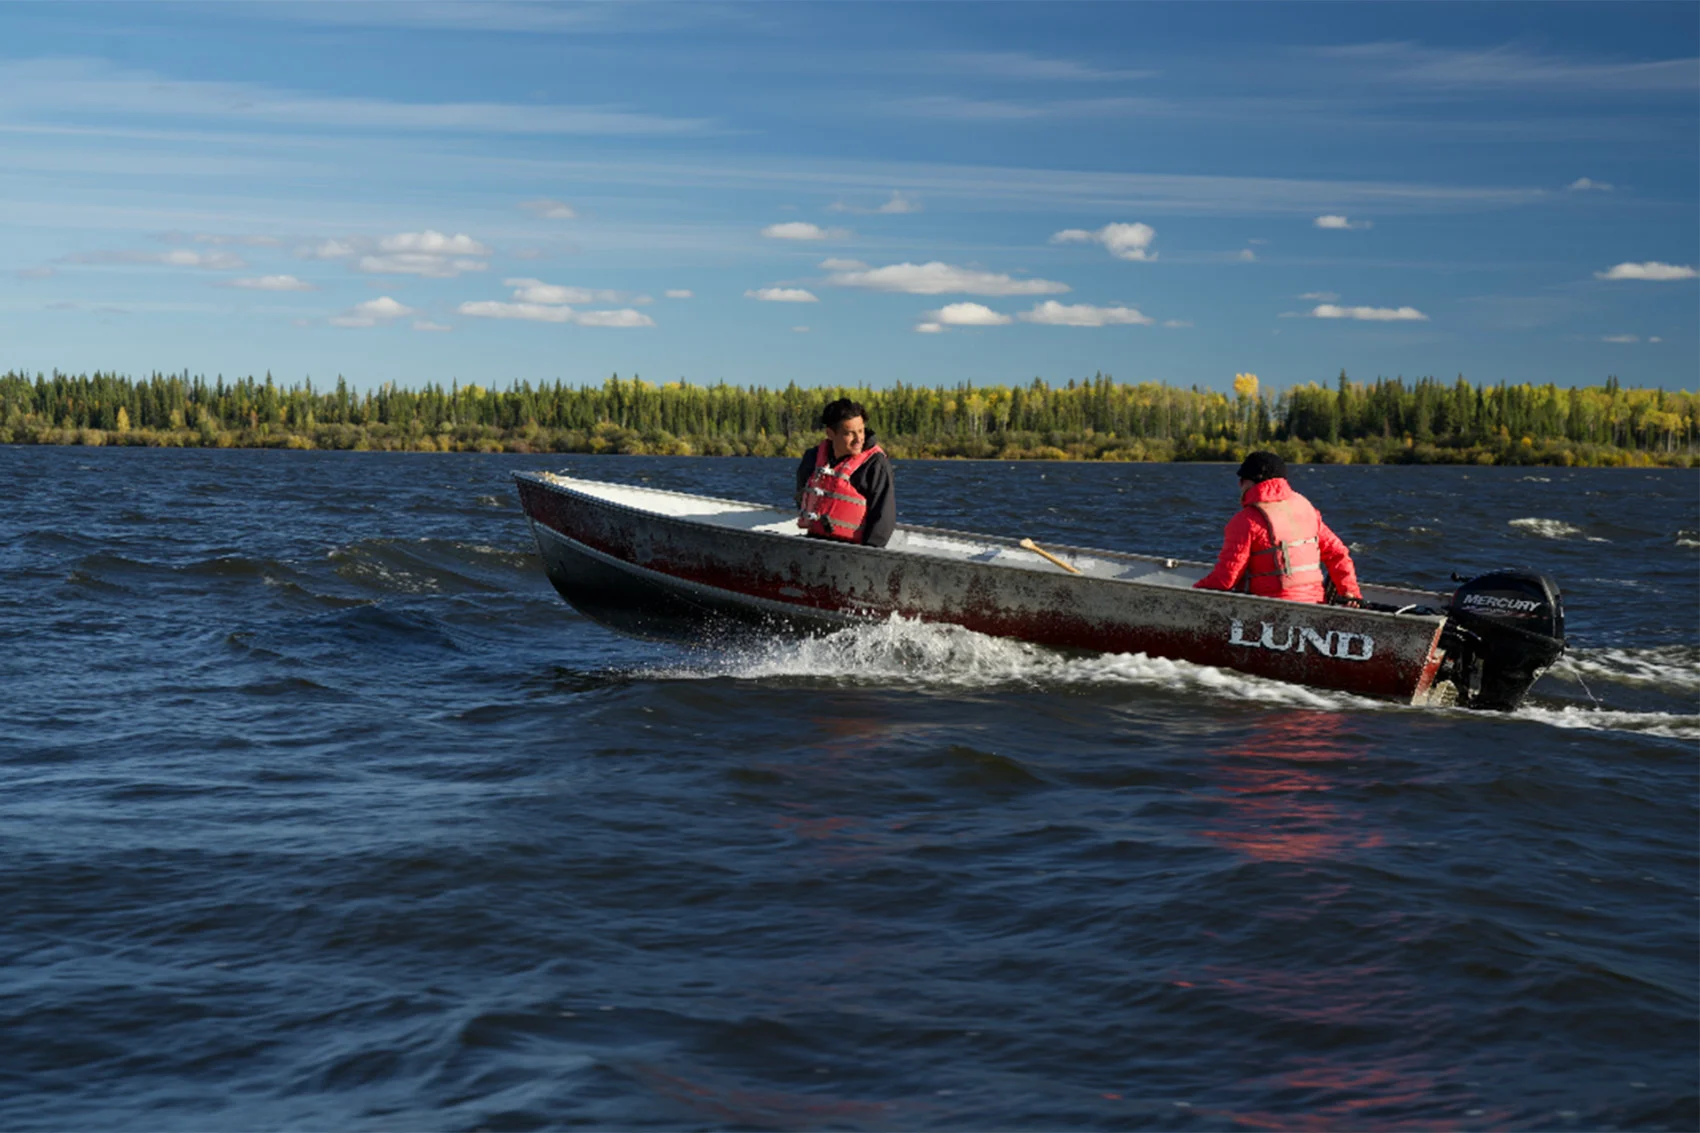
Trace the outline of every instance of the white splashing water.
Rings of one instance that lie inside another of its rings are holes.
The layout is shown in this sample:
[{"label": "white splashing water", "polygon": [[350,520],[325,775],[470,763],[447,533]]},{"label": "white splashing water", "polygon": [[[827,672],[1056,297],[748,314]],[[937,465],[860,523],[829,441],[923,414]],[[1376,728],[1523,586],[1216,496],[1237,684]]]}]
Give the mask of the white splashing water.
[{"label": "white splashing water", "polygon": [[1314,689],[1207,666],[1138,654],[1106,654],[1079,658],[1023,642],[984,635],[955,626],[921,622],[894,616],[885,621],[844,629],[820,637],[771,639],[752,646],[730,648],[682,665],[637,674],[660,679],[732,678],[740,680],[809,679],[881,687],[969,690],[1015,685],[1029,687],[1137,687],[1318,710],[1381,709],[1389,704],[1344,693]]},{"label": "white splashing water", "polygon": [[1683,644],[1651,648],[1611,648],[1573,651],[1552,669],[1554,675],[1561,678],[1579,676],[1586,681],[1602,681],[1650,686],[1682,692],[1700,692],[1700,648]]},{"label": "white splashing water", "polygon": [[1586,536],[1582,529],[1568,523],[1554,519],[1533,517],[1526,517],[1508,520],[1509,526],[1545,538],[1557,540],[1578,537],[1582,537],[1591,542],[1610,542],[1602,537]]},{"label": "white splashing water", "polygon": [[1512,714],[1516,717],[1565,729],[1576,729],[1631,732],[1654,736],[1700,742],[1700,715],[1684,715],[1656,712],[1631,712],[1569,706],[1559,708],[1525,705]]}]

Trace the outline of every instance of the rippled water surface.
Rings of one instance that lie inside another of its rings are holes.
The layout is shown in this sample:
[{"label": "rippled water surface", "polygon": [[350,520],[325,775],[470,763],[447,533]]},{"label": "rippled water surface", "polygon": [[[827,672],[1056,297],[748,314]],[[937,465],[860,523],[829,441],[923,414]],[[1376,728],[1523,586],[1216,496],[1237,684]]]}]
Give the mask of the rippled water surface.
[{"label": "rippled water surface", "polygon": [[[1515,715],[1420,711],[1139,656],[1076,657],[912,623],[702,652],[619,637],[571,611],[544,580],[508,472],[535,467],[766,501],[789,496],[786,461],[0,448],[0,1128],[33,1129],[986,1128],[1696,1128],[1697,1104],[1697,751],[1700,723],[1700,476],[1678,471],[1314,468],[1294,473],[1374,581],[1444,587],[1449,573],[1523,562],[1549,570],[1565,589],[1573,653]],[[1227,467],[905,462],[897,475],[907,521],[1195,558],[1211,556],[1236,493]]]}]

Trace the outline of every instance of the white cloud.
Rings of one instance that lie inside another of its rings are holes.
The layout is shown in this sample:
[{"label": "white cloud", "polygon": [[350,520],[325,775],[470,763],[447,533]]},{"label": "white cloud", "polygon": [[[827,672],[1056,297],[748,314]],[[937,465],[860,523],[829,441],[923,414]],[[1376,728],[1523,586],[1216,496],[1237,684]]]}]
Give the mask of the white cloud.
[{"label": "white cloud", "polygon": [[1343,230],[1360,230],[1372,227],[1372,221],[1352,221],[1346,216],[1334,214],[1328,214],[1316,217],[1313,222],[1313,226],[1320,229]]},{"label": "white cloud", "polygon": [[256,278],[240,278],[229,281],[228,286],[245,289],[280,292],[317,290],[313,285],[287,274],[261,276]]},{"label": "white cloud", "polygon": [[579,312],[573,320],[579,325],[589,327],[622,328],[642,328],[655,326],[653,320],[642,312],[630,308]]},{"label": "white cloud", "polygon": [[1150,325],[1154,320],[1134,308],[1121,306],[1099,307],[1086,304],[1066,305],[1053,300],[1048,300],[1017,316],[1023,321],[1045,325],[1080,327],[1100,327],[1108,325]]},{"label": "white cloud", "polygon": [[1619,263],[1605,272],[1594,272],[1596,278],[1606,280],[1674,281],[1696,278],[1697,273],[1694,267],[1673,265],[1655,261],[1638,263],[1632,262]]},{"label": "white cloud", "polygon": [[841,240],[850,237],[850,230],[839,228],[824,228],[808,222],[794,221],[773,224],[762,229],[760,234],[766,238],[799,241]]},{"label": "white cloud", "polygon": [[564,324],[574,321],[574,312],[570,307],[532,303],[513,303],[487,300],[463,302],[458,308],[458,313],[472,317],[547,322]]},{"label": "white cloud", "polygon": [[574,219],[577,215],[576,211],[566,202],[550,199],[535,199],[521,202],[518,207],[541,218],[548,219]]},{"label": "white cloud", "polygon": [[510,278],[504,280],[504,285],[514,288],[513,298],[523,303],[563,305],[567,304],[616,303],[628,301],[626,293],[613,290],[554,285],[532,278]]},{"label": "white cloud", "polygon": [[463,273],[488,270],[488,263],[484,261],[440,256],[420,253],[400,253],[387,255],[363,255],[357,263],[358,270],[370,274],[415,275],[427,278],[454,278]]},{"label": "white cloud", "polygon": [[1646,340],[1650,343],[1662,343],[1663,339],[1658,336],[1651,336]]},{"label": "white cloud", "polygon": [[415,233],[401,233],[383,238],[379,244],[381,250],[388,253],[415,253],[436,255],[469,256],[490,256],[490,249],[467,235],[462,233],[451,236],[432,230]]},{"label": "white cloud", "polygon": [[1323,303],[1310,312],[1311,317],[1325,319],[1348,319],[1366,321],[1428,321],[1428,316],[1415,308],[1407,306],[1395,308],[1382,308],[1363,306],[1342,307]]},{"label": "white cloud", "polygon": [[1100,243],[1117,258],[1132,261],[1148,261],[1157,259],[1157,254],[1148,251],[1155,234],[1154,228],[1142,223],[1111,223],[1098,230],[1067,229],[1056,233],[1051,237],[1051,243]]},{"label": "white cloud", "polygon": [[413,310],[388,296],[382,296],[358,304],[343,314],[330,319],[330,325],[351,328],[367,328],[417,313]]},{"label": "white cloud", "polygon": [[828,258],[821,261],[818,266],[823,270],[834,271],[858,271],[867,269],[869,265],[859,260],[843,258]]},{"label": "white cloud", "polygon": [[894,190],[888,200],[878,206],[870,208],[838,201],[828,206],[828,211],[861,215],[879,214],[890,215],[909,214],[922,212],[922,204],[905,196],[902,192]]},{"label": "white cloud", "polygon": [[[372,274],[416,275],[428,278],[453,278],[463,273],[487,270],[489,264],[482,258],[491,255],[491,249],[466,234],[447,235],[433,230],[401,233],[382,238],[377,245],[380,254],[364,254],[356,263],[357,270]],[[329,241],[313,251],[313,258],[339,258],[354,254],[357,248],[337,241]]]},{"label": "white cloud", "polygon": [[326,260],[342,259],[354,255],[356,250],[352,245],[333,239],[329,239],[310,249],[304,250],[301,254],[303,258]]},{"label": "white cloud", "polygon": [[1601,341],[1609,343],[1622,344],[1638,343],[1640,341],[1639,336],[1632,334],[1622,334],[1618,335],[1613,335],[1603,336]]},{"label": "white cloud", "polygon": [[414,330],[422,332],[447,332],[452,330],[451,326],[434,322],[429,320],[417,320],[412,325]]},{"label": "white cloud", "polygon": [[1296,297],[1302,300],[1308,300],[1320,302],[1331,302],[1339,298],[1339,294],[1329,291],[1304,292]]},{"label": "white cloud", "polygon": [[1245,248],[1238,253],[1237,258],[1242,262],[1257,262],[1257,257],[1256,252],[1250,248]]},{"label": "white cloud", "polygon": [[915,333],[930,334],[936,334],[943,333],[944,329],[942,325],[936,322],[923,322],[916,325],[914,329]]},{"label": "white cloud", "polygon": [[1006,274],[987,272],[934,261],[923,264],[903,263],[878,268],[833,270],[827,280],[834,285],[924,295],[959,293],[998,297],[1063,293],[1071,290],[1066,284],[1042,279],[1015,279]]},{"label": "white cloud", "polygon": [[1596,191],[1611,192],[1614,188],[1613,184],[1594,180],[1587,177],[1581,177],[1566,186],[1567,190],[1573,192]]},{"label": "white cloud", "polygon": [[1193,327],[1193,322],[1183,320],[1171,319],[1165,321],[1162,325],[1166,328],[1177,329]]},{"label": "white cloud", "polygon": [[1011,317],[977,303],[969,302],[961,302],[947,305],[936,311],[928,312],[928,321],[942,325],[967,326],[985,326],[1006,325],[1012,322]]},{"label": "white cloud", "polygon": [[744,291],[746,297],[768,302],[809,303],[818,302],[818,298],[807,290],[799,288],[769,287]]},{"label": "white cloud", "polygon": [[591,327],[631,328],[654,327],[654,322],[646,315],[631,308],[580,312],[564,305],[521,302],[473,301],[460,304],[458,312],[471,317],[569,324]]},{"label": "white cloud", "polygon": [[667,298],[672,299],[690,299],[694,297],[694,292],[689,289],[669,289],[664,293]]}]

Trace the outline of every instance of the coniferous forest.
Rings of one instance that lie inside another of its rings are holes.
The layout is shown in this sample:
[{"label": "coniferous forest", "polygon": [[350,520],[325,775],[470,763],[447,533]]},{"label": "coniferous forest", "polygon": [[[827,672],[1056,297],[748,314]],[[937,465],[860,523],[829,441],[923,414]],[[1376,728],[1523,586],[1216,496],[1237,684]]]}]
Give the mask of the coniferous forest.
[{"label": "coniferous forest", "polygon": [[819,440],[818,416],[826,401],[849,395],[867,406],[870,426],[893,456],[1017,459],[1236,460],[1253,447],[1273,448],[1290,460],[1336,463],[1434,463],[1700,466],[1700,399],[1695,393],[1622,387],[1614,377],[1601,386],[1569,387],[1389,379],[1355,382],[1343,372],[1334,380],[1265,393],[1252,374],[1236,375],[1233,394],[1153,383],[1123,384],[1102,374],[1056,386],[1037,378],[1025,385],[860,388],[703,386],[612,377],[597,385],[515,383],[503,390],[468,384],[381,387],[356,393],[340,378],[330,388],[248,377],[234,380],[156,373],[140,380],[112,373],[28,375],[11,371],[0,377],[0,443],[678,455],[796,455]]}]

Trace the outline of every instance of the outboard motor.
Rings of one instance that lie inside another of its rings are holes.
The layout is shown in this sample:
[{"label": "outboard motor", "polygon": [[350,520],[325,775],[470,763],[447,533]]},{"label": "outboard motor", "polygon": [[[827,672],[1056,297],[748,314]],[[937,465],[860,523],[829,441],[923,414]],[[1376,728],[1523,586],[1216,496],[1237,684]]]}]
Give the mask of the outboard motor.
[{"label": "outboard motor", "polygon": [[1502,710],[1515,709],[1541,674],[1559,659],[1565,648],[1562,595],[1549,576],[1529,569],[1502,569],[1464,580],[1451,597],[1441,643],[1449,658],[1443,676],[1456,686],[1458,702],[1468,707]]}]

